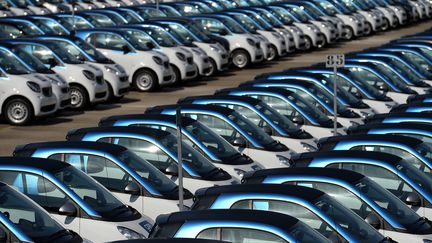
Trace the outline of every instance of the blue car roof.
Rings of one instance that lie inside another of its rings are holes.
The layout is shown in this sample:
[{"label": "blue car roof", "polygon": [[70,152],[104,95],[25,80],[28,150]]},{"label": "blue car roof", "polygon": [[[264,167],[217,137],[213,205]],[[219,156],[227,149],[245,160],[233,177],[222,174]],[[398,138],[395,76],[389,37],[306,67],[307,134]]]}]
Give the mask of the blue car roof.
[{"label": "blue car roof", "polygon": [[66,139],[70,141],[80,141],[88,133],[105,133],[109,134],[110,132],[115,133],[123,133],[140,135],[153,137],[156,138],[161,138],[171,134],[171,133],[162,130],[145,127],[125,127],[115,126],[113,127],[96,127],[82,128],[74,130],[69,131],[67,135],[66,134]]},{"label": "blue car roof", "polygon": [[[119,120],[132,120],[137,119],[150,120],[166,122],[174,124],[176,124],[176,116],[174,115],[152,114],[128,114],[126,115],[120,115],[105,117],[100,120],[99,125],[101,127],[111,127],[113,123],[114,123]],[[197,121],[193,119],[188,117],[182,116],[182,120],[181,121],[183,126],[185,126],[191,123],[197,122]]]},{"label": "blue car roof", "polygon": [[181,97],[178,101],[179,104],[193,104],[193,101],[198,100],[223,100],[227,102],[240,102],[247,103],[253,105],[257,105],[262,102],[261,101],[257,99],[249,97],[244,96],[240,96],[220,95],[204,95],[200,96],[190,96],[182,98]]},{"label": "blue car roof", "polygon": [[55,173],[63,169],[72,166],[67,163],[55,160],[38,158],[26,157],[0,157],[0,166],[19,166],[35,168],[41,170],[51,173]]},{"label": "blue car roof", "polygon": [[399,135],[392,135],[370,134],[360,134],[360,135],[338,136],[336,136],[321,138],[318,143],[319,146],[325,146],[325,144],[336,143],[346,141],[356,141],[360,142],[365,141],[373,141],[394,142],[403,144],[407,145],[411,147],[414,147],[422,143],[423,143],[423,141],[412,137],[408,137]]},{"label": "blue car roof", "polygon": [[181,107],[183,109],[194,109],[202,111],[216,112],[224,115],[228,115],[234,112],[233,110],[225,107],[212,105],[207,105],[187,104],[175,104],[171,105],[164,105],[151,107],[146,109],[144,113],[149,114],[159,113],[165,110],[176,110],[177,107]]}]

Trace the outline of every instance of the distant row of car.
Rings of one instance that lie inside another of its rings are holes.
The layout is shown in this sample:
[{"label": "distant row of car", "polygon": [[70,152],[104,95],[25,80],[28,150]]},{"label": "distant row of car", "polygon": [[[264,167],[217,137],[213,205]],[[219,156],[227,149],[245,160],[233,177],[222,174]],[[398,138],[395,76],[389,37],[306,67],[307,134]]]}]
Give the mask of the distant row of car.
[{"label": "distant row of car", "polygon": [[45,117],[67,108],[84,109],[90,105],[121,100],[132,88],[139,91],[150,91],[171,85],[177,85],[228,70],[232,66],[245,69],[251,64],[274,60],[295,51],[313,50],[343,40],[348,40],[432,17],[432,4],[425,0],[396,0],[340,1],[326,0],[290,1],[242,0],[233,1],[219,0],[197,0],[182,2],[143,3],[138,0],[119,1],[115,0],[85,1],[41,0],[6,0],[1,3],[0,12],[4,17],[0,19],[0,74],[5,80],[0,88],[4,92],[0,100],[0,113],[8,123],[15,125],[25,125],[35,117]]}]

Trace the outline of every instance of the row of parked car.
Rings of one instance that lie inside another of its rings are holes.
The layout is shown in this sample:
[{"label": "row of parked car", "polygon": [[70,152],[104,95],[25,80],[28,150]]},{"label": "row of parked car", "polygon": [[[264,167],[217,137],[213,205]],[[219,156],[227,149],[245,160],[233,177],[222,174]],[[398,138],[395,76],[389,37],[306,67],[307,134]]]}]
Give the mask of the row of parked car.
[{"label": "row of parked car", "polygon": [[432,17],[432,4],[426,0],[348,0],[344,1],[330,0],[287,1],[247,0],[228,1],[224,0],[198,0],[157,4],[132,1],[102,0],[98,1],[34,0],[2,0],[0,24],[0,74],[5,81],[1,83],[0,113],[9,124],[24,125],[36,117],[45,117],[67,108],[82,109],[90,105],[118,100],[127,95],[131,87],[139,91],[151,91],[165,86],[176,85],[205,76],[212,76],[231,68],[245,68],[254,63],[260,63],[288,55],[292,52],[310,50],[340,41],[360,37]]},{"label": "row of parked car", "polygon": [[[186,97],[173,104],[147,108],[143,113],[103,117],[97,127],[81,128],[69,131],[65,136],[66,140],[17,145],[12,157],[0,157],[0,240],[7,242],[98,242],[150,238],[195,238],[236,242],[432,242],[432,178],[432,126],[431,103],[432,31],[427,31],[411,36],[406,36],[381,46],[345,55],[345,67],[339,68],[336,75],[322,63],[259,75],[254,80],[241,83],[238,87],[219,90],[213,95]],[[182,163],[184,206],[179,209],[178,123],[181,127]],[[334,104],[333,81],[337,82],[337,96]],[[333,120],[337,116],[337,134],[333,134]],[[175,115],[179,108],[182,115],[180,124]]]}]

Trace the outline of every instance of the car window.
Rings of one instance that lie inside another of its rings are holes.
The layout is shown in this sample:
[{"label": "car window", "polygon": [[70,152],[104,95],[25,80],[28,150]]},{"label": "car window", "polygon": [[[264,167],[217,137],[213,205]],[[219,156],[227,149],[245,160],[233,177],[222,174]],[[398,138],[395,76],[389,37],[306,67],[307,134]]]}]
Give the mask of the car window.
[{"label": "car window", "polygon": [[49,64],[49,60],[52,59],[56,60],[52,52],[48,49],[44,47],[36,45],[24,44],[20,46],[23,49],[40,60],[43,63],[47,65]]},{"label": "car window", "polygon": [[238,228],[222,228],[221,231],[221,239],[219,240],[231,242],[254,243],[281,243],[286,242],[286,241],[279,237],[271,233],[259,230],[252,229]]},{"label": "car window", "polygon": [[231,143],[237,138],[241,137],[241,136],[230,124],[223,120],[217,117],[208,115],[200,114],[197,115],[193,114],[186,114],[186,116],[199,121],[210,128],[219,135],[221,136],[229,142]]},{"label": "car window", "polygon": [[222,106],[232,109],[236,111],[247,118],[256,125],[260,127],[266,126],[269,124],[263,120],[257,113],[249,108],[245,107],[246,106],[227,104],[223,104]]},{"label": "car window", "polygon": [[123,51],[123,46],[127,45],[127,43],[124,39],[117,35],[109,34],[98,33],[94,33],[89,36],[85,41],[97,48],[113,50]]},{"label": "car window", "polygon": [[291,120],[295,117],[299,115],[299,113],[289,104],[283,100],[277,97],[268,96],[260,95],[246,95],[249,97],[255,98],[260,100],[262,101],[277,111],[282,115],[286,116],[287,117]]},{"label": "car window", "polygon": [[200,19],[198,22],[199,26],[200,24],[203,30],[213,33],[218,33],[222,30],[224,30],[227,32],[229,32],[227,28],[223,25],[221,21],[210,19]]},{"label": "car window", "polygon": [[11,25],[7,24],[0,24],[0,31],[3,32],[4,32],[9,35],[10,38],[16,38],[24,36],[24,33],[22,31],[15,27]]},{"label": "car window", "polygon": [[198,234],[196,238],[200,239],[217,240],[219,239],[218,232],[220,236],[220,230],[216,228],[212,228],[204,230]]}]

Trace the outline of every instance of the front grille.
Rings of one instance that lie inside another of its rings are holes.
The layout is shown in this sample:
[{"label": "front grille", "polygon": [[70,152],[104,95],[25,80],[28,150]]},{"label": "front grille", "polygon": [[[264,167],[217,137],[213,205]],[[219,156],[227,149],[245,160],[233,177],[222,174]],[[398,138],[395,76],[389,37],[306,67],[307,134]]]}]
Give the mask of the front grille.
[{"label": "front grille", "polygon": [[260,43],[256,42],[258,43],[255,43],[257,49],[260,49]]},{"label": "front grille", "polygon": [[172,79],[172,75],[166,75],[168,76],[164,76],[163,80],[166,81],[170,81]]},{"label": "front grille", "polygon": [[187,63],[190,64],[194,63],[193,62],[193,58],[192,57],[188,57],[187,59]]},{"label": "front grille", "polygon": [[104,98],[106,96],[106,92],[98,92],[100,93],[96,93],[95,96],[97,98]]},{"label": "front grille", "polygon": [[168,69],[169,67],[169,62],[163,62],[163,66]]},{"label": "front grille", "polygon": [[60,107],[65,107],[71,105],[71,99],[66,99],[68,100],[64,100],[60,102]]},{"label": "front grille", "polygon": [[96,82],[99,84],[103,84],[104,80],[103,81],[103,76],[96,76]]},{"label": "front grille", "polygon": [[53,96],[52,95],[52,88],[50,87],[44,87],[46,88],[42,88],[42,92],[44,96],[49,97]]},{"label": "front grille", "polygon": [[209,59],[208,58],[204,58],[203,61],[204,63],[208,63],[209,61]]},{"label": "front grille", "polygon": [[123,76],[119,78],[120,80],[120,82],[127,82],[128,80],[128,76]]},{"label": "front grille", "polygon": [[259,60],[260,60],[264,57],[261,55],[256,55],[256,59]]},{"label": "front grille", "polygon": [[64,93],[68,93],[70,89],[68,88],[70,87],[64,87],[66,88],[61,88],[61,92]]},{"label": "front grille", "polygon": [[186,76],[190,77],[188,76],[194,76],[196,73],[196,71],[190,71],[186,73]]},{"label": "front grille", "polygon": [[54,110],[56,105],[54,104],[51,105],[43,106],[42,105],[41,110],[43,112],[48,112]]}]

